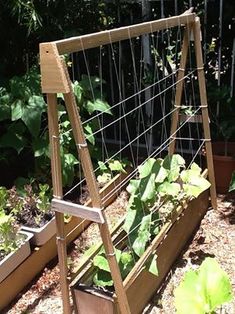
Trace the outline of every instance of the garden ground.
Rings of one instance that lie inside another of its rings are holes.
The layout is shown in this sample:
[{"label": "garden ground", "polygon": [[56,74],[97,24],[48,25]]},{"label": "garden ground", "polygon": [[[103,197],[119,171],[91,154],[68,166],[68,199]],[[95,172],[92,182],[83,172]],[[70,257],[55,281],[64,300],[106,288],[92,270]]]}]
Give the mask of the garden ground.
[{"label": "garden ground", "polygon": [[[218,210],[209,209],[201,223],[200,227],[189,244],[173,266],[171,271],[158,292],[156,292],[153,298],[144,311],[145,314],[170,314],[175,312],[174,307],[174,290],[179,284],[182,279],[185,272],[191,268],[197,268],[206,256],[215,257],[222,267],[228,274],[231,280],[234,294],[235,296],[235,199],[234,195],[229,196],[218,195]],[[62,313],[62,308],[59,284],[59,268],[55,259],[44,270],[18,297],[4,313],[14,314],[27,313],[41,314],[45,313],[49,314]],[[93,223],[81,236],[70,245],[69,262],[71,268],[76,264],[83,253],[87,248],[97,241],[98,228]],[[108,209],[108,217],[112,217],[110,224],[114,225],[116,221],[120,218],[127,203],[127,198],[124,191],[119,198]],[[235,297],[232,302],[223,306],[215,313],[226,314],[235,314]]]}]

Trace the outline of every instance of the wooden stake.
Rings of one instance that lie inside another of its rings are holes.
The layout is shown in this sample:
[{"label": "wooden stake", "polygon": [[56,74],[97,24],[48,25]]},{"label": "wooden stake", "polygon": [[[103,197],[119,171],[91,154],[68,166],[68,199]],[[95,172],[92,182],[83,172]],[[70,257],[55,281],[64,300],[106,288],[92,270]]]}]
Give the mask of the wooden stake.
[{"label": "wooden stake", "polygon": [[[63,196],[62,186],[61,167],[60,151],[59,138],[58,117],[57,106],[57,94],[47,94],[48,112],[49,138],[50,142],[51,164],[52,177],[53,189],[54,198],[61,199]],[[67,256],[65,235],[64,226],[64,215],[60,213],[56,212],[55,215],[56,219],[57,233],[57,239],[58,255],[60,271],[60,281],[63,299],[63,310],[65,314],[70,314],[71,312],[69,292],[69,288],[67,280]]]},{"label": "wooden stake", "polygon": [[[175,105],[174,105],[176,109],[173,113],[172,116],[171,129],[171,133],[169,133],[175,137],[176,137],[176,132],[178,125],[179,119],[179,115],[182,98],[183,89],[184,83],[185,70],[187,59],[189,43],[190,37],[191,25],[189,25],[185,28],[183,42],[181,50],[181,57],[179,71],[177,78],[176,92],[175,97]],[[175,139],[170,143],[168,151],[170,155],[174,154],[175,150]]]},{"label": "wooden stake", "polygon": [[[70,88],[70,92],[68,94],[64,94],[65,103],[71,124],[75,141],[80,158],[87,184],[90,195],[91,201],[93,207],[102,208],[102,203],[95,177],[90,155],[83,130],[81,120],[72,87],[67,69],[64,63],[64,68]],[[108,260],[111,273],[114,284],[115,289],[118,299],[120,311],[123,314],[131,314],[126,294],[124,288],[121,276],[120,271],[116,258],[111,236],[108,227],[105,215],[103,212],[104,223],[99,225],[100,232],[101,236],[103,242],[106,255]]]},{"label": "wooden stake", "polygon": [[193,26],[194,42],[195,51],[198,74],[199,89],[200,95],[200,100],[202,108],[202,115],[204,135],[205,139],[206,157],[208,170],[208,174],[209,180],[211,184],[210,191],[212,207],[215,209],[217,208],[217,201],[215,183],[215,179],[212,152],[211,137],[209,125],[209,120],[208,109],[206,89],[204,69],[202,54],[200,35],[200,19],[197,17]]}]

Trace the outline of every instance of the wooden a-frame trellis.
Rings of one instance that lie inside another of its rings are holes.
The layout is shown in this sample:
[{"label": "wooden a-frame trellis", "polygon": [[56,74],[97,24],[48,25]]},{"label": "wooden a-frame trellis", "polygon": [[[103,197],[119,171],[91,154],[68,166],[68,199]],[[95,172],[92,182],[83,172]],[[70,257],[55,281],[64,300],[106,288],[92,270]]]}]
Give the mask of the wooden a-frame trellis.
[{"label": "wooden a-frame trellis", "polygon": [[[121,314],[131,314],[124,286],[121,277],[120,272],[114,252],[114,248],[108,226],[106,220],[102,202],[99,192],[94,174],[90,156],[83,130],[81,121],[73,92],[71,83],[66,65],[61,55],[99,46],[119,41],[149,33],[180,25],[185,25],[185,27],[182,50],[175,100],[176,111],[173,113],[171,129],[171,134],[175,135],[179,120],[179,114],[183,89],[185,70],[187,55],[191,34],[193,34],[196,57],[203,127],[205,140],[205,145],[209,179],[211,183],[210,191],[212,206],[216,209],[216,194],[214,180],[214,171],[213,167],[206,91],[200,39],[200,23],[199,19],[195,14],[188,11],[181,15],[154,21],[87,35],[48,43],[42,43],[40,46],[40,61],[42,80],[42,91],[47,94],[49,132],[51,152],[51,166],[52,172],[53,194],[52,206],[55,211],[57,230],[57,240],[61,286],[63,301],[63,310],[66,314],[71,313],[69,290],[69,285],[67,277],[67,266],[66,235],[64,229],[64,213],[66,213],[93,221],[99,224],[99,228],[112,276]],[[92,207],[87,207],[62,200],[63,198],[61,166],[59,131],[57,105],[57,93],[63,93],[65,102],[75,141],[92,202]],[[175,140],[169,145],[169,154],[173,154],[175,149]]]}]

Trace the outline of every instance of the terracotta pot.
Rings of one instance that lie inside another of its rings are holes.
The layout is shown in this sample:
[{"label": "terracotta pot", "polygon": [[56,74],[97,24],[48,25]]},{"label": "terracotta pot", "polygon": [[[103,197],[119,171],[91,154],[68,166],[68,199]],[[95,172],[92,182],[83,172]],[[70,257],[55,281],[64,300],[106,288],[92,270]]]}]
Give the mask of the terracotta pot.
[{"label": "terracotta pot", "polygon": [[229,186],[233,171],[235,170],[235,142],[231,142],[227,143],[227,148],[228,154],[229,155],[225,156],[225,143],[223,142],[214,142],[216,143],[212,143],[213,157],[215,176],[216,185],[216,189],[218,193],[227,193],[229,188]]}]

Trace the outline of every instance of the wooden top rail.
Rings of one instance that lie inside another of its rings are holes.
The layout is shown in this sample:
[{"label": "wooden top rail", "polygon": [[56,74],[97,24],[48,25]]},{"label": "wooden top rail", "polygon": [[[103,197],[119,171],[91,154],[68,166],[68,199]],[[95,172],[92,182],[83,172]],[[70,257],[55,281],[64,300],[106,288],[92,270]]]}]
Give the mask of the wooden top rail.
[{"label": "wooden top rail", "polygon": [[118,28],[80,36],[74,37],[56,41],[53,42],[56,46],[60,55],[67,53],[71,53],[80,51],[85,49],[94,48],[103,45],[119,41],[124,40],[160,30],[174,27],[178,26],[182,24],[189,24],[195,21],[195,13],[187,13],[187,11],[181,15],[157,20]]}]

